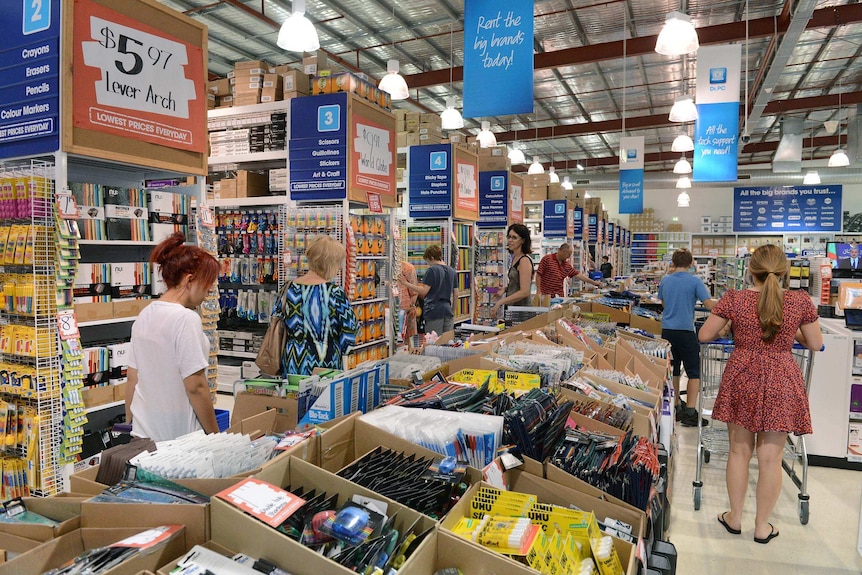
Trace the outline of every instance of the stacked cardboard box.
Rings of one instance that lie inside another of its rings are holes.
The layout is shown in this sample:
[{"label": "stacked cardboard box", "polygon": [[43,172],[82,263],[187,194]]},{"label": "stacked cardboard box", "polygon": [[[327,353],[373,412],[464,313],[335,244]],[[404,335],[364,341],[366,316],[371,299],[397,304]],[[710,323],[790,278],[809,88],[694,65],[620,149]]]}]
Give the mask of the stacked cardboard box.
[{"label": "stacked cardboard box", "polygon": [[328,57],[326,52],[322,50],[319,50],[313,53],[303,53],[302,69],[305,74],[311,76],[321,75],[321,72],[329,69]]},{"label": "stacked cardboard box", "polygon": [[523,174],[524,183],[523,196],[524,201],[540,201],[548,199],[548,194],[550,182],[550,176],[546,173],[540,174]]},{"label": "stacked cardboard box", "polygon": [[302,70],[295,69],[288,65],[281,65],[270,68],[270,73],[277,75],[281,78],[282,96],[280,99],[287,100],[299,96],[310,94],[310,87],[309,76]]},{"label": "stacked cardboard box", "polygon": [[733,221],[732,216],[722,216],[718,217],[706,216],[701,216],[701,227],[700,231],[703,233],[732,233],[733,229],[732,228]]},{"label": "stacked cardboard box", "polygon": [[236,178],[226,178],[215,182],[213,185],[215,199],[227,199],[266,196],[269,192],[268,188],[269,178],[267,174],[261,174],[244,170],[238,170]]},{"label": "stacked cardboard box", "polygon": [[665,223],[663,219],[656,219],[654,209],[650,208],[645,208],[641,214],[632,214],[629,218],[629,227],[632,232],[661,232],[665,231]]},{"label": "stacked cardboard box", "polygon": [[235,63],[233,74],[230,80],[234,92],[233,105],[236,106],[253,105],[261,102],[261,96],[264,85],[264,76],[269,73],[270,64],[262,60],[251,60],[249,61],[242,61]]},{"label": "stacked cardboard box", "polygon": [[484,148],[480,147],[477,149],[478,157],[478,171],[503,171],[508,170],[511,166],[508,156],[508,148],[504,145],[498,145]]},{"label": "stacked cardboard box", "polygon": [[444,141],[440,115],[435,114],[412,112],[407,112],[403,110],[395,110],[396,119],[397,147],[402,148],[417,145],[438,144]]}]

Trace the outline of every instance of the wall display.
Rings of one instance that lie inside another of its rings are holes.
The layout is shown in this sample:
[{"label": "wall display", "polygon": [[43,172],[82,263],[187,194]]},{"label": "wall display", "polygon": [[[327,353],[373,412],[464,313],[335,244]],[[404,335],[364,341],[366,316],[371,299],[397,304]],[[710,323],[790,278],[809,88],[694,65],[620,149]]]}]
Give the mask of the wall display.
[{"label": "wall display", "polygon": [[733,206],[733,232],[840,232],[842,221],[842,186],[838,185],[820,186],[772,187],[734,187]]},{"label": "wall display", "polygon": [[[475,0],[466,3],[464,19],[464,104],[463,115],[467,118],[525,113],[533,113],[533,59],[534,5],[533,1],[501,3],[493,0]],[[488,86],[506,86],[506,90],[489,90]]]},{"label": "wall display", "polygon": [[624,137],[620,139],[619,172],[619,212],[624,214],[631,213],[641,213],[643,209],[644,181],[644,137],[639,135],[634,137]]},{"label": "wall display", "polygon": [[409,157],[409,180],[408,184],[409,206],[409,214],[411,218],[445,218],[451,216],[452,208],[452,148],[450,144],[436,144],[423,146],[411,146]]},{"label": "wall display", "polygon": [[697,52],[697,89],[696,96],[698,116],[695,126],[695,145],[692,180],[696,182],[735,182],[737,178],[738,149],[741,43],[701,47]]},{"label": "wall display", "polygon": [[4,39],[0,54],[0,67],[3,71],[4,84],[0,90],[0,159],[49,153],[59,149],[59,132],[60,0],[44,0],[39,2],[6,1],[0,5],[0,36]]},{"label": "wall display", "polygon": [[504,227],[508,224],[510,207],[511,203],[508,171],[488,171],[479,173],[479,220],[476,224],[480,227]]}]

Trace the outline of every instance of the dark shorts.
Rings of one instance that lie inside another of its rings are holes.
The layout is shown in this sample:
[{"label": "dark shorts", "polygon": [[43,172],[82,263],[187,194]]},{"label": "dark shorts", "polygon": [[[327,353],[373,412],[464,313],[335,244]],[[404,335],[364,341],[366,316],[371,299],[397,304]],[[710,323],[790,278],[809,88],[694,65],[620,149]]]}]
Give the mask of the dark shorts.
[{"label": "dark shorts", "polygon": [[678,377],[681,373],[681,364],[684,366],[688,379],[700,379],[700,345],[695,331],[663,329],[660,337],[670,342],[671,348],[673,375]]}]

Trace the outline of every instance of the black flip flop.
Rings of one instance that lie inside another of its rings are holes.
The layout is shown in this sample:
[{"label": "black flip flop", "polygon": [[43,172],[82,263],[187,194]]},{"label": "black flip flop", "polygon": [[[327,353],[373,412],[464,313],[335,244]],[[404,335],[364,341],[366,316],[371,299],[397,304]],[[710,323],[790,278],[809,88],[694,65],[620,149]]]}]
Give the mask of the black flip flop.
[{"label": "black flip flop", "polygon": [[760,538],[754,537],[754,542],[761,544],[767,544],[773,539],[779,536],[780,532],[774,530],[774,526],[770,523],[770,527],[771,531],[769,535],[764,538]]},{"label": "black flip flop", "polygon": [[741,529],[735,529],[729,526],[725,519],[726,511],[721,514],[721,515],[717,517],[718,522],[723,525],[726,530],[731,534],[737,535],[741,534]]}]

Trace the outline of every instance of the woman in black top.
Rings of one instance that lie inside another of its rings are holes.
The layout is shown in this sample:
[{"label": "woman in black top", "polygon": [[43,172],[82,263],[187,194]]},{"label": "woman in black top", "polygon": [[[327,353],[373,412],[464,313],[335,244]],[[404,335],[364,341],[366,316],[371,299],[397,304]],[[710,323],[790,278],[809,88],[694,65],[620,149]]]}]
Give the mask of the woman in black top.
[{"label": "woman in black top", "polygon": [[511,224],[507,232],[507,249],[512,255],[512,265],[508,272],[508,282],[504,297],[498,300],[491,310],[492,317],[496,316],[501,306],[505,305],[522,306],[529,306],[533,273],[533,263],[529,255],[531,251],[531,241],[529,229],[524,224]]}]

